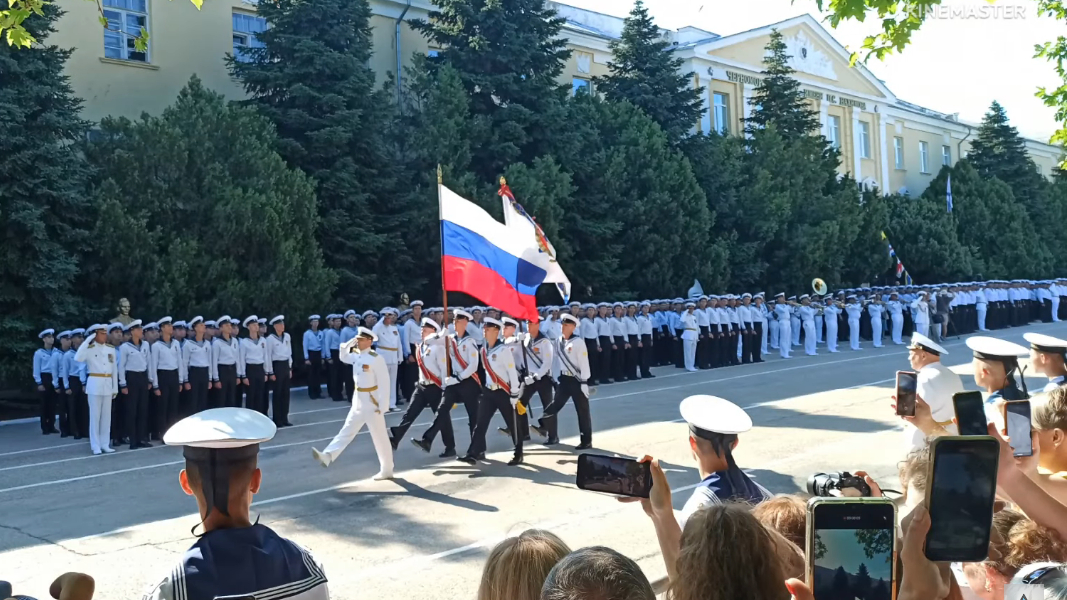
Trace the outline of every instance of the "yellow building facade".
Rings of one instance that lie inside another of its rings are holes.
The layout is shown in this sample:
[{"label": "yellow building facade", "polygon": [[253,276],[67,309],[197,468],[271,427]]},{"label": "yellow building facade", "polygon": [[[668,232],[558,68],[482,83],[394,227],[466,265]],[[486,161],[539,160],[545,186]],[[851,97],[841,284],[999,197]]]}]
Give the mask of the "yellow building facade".
[{"label": "yellow building facade", "polygon": [[[859,182],[889,192],[921,194],[944,163],[951,165],[968,152],[976,125],[901,100],[863,66],[850,67],[848,52],[814,18],[806,15],[726,37],[693,27],[664,32],[696,86],[702,87],[706,112],[694,130],[740,134],[760,72],[772,28],[782,32],[796,77],[819,118],[823,133],[841,152],[840,171],[852,173]],[[76,48],[66,68],[76,94],[85,100],[85,117],[94,121],[111,114],[135,118],[142,113],[159,114],[195,73],[208,87],[234,99],[245,97],[242,87],[227,73],[225,56],[256,44],[255,33],[267,25],[256,14],[255,0],[206,0],[201,11],[186,0],[101,0],[110,28],[136,33],[143,25],[151,36],[146,53],[137,52],[130,37],[100,26],[93,1],[59,0],[65,13],[50,41],[62,47]],[[572,52],[560,78],[574,89],[587,88],[595,92],[594,78],[607,74],[611,56],[609,45],[622,31],[623,19],[550,1],[566,22],[563,33]],[[433,52],[427,40],[410,27],[411,19],[426,19],[433,6],[425,0],[371,0],[374,53],[370,65],[381,83],[403,71],[415,53]],[[1042,174],[1049,177],[1061,158],[1061,149],[1039,140],[1027,140],[1027,148]]]}]

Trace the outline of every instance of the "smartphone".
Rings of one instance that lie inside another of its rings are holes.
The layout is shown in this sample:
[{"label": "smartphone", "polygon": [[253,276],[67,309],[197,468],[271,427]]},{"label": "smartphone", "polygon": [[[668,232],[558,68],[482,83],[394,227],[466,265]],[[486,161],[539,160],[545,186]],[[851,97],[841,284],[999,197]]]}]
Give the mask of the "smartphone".
[{"label": "smartphone", "polygon": [[917,385],[917,372],[899,371],[896,374],[896,414],[899,416],[914,416],[915,412]]},{"label": "smartphone", "polygon": [[988,435],[987,420],[983,398],[981,392],[975,391],[959,392],[954,394],[952,399],[958,426],[958,434],[964,436],[983,436]]},{"label": "smartphone", "polygon": [[651,490],[652,482],[650,464],[627,458],[586,453],[578,456],[576,483],[578,488],[586,490],[625,496],[648,498]]},{"label": "smartphone", "polygon": [[813,591],[815,600],[837,600],[844,597],[853,598],[856,584],[862,580],[867,598],[896,598],[896,562],[894,549],[896,516],[895,506],[888,498],[838,498],[816,497],[809,501],[807,511],[806,560],[807,581]]},{"label": "smartphone", "polygon": [[1005,426],[1007,431],[1007,435],[1015,457],[1028,457],[1033,455],[1031,409],[1029,400],[1021,400],[1019,401],[1008,401],[1003,404]]},{"label": "smartphone", "polygon": [[925,555],[930,561],[959,562],[980,562],[987,558],[996,490],[999,452],[999,444],[996,439],[988,436],[939,437],[932,441],[930,470],[928,476],[926,503],[931,519],[931,527],[925,542]]}]

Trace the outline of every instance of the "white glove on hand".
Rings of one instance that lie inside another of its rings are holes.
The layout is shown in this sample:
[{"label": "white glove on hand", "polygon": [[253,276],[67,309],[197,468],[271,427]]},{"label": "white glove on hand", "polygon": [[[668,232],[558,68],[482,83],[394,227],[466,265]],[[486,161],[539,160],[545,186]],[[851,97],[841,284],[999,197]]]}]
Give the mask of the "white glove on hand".
[{"label": "white glove on hand", "polygon": [[536,382],[533,376],[526,376],[524,380],[525,385],[530,386],[528,385],[532,385]]},{"label": "white glove on hand", "polygon": [[511,405],[514,410],[516,408],[519,401],[519,397],[511,397],[510,400]]},{"label": "white glove on hand", "polygon": [[589,395],[589,388],[587,384],[582,384],[581,387],[582,392],[588,399]]},{"label": "white glove on hand", "polygon": [[459,383],[459,380],[455,377],[447,377],[444,383],[445,387],[455,385]]}]

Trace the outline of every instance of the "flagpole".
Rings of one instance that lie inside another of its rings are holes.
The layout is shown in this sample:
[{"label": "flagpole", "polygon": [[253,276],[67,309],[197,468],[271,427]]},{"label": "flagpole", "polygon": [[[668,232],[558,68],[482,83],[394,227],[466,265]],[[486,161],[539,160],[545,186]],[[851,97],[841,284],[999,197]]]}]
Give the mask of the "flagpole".
[{"label": "flagpole", "polygon": [[443,321],[443,325],[445,337],[446,357],[446,376],[445,380],[452,375],[451,355],[448,345],[448,318],[449,314],[448,310],[447,291],[445,285],[444,248],[443,243],[443,185],[442,168],[439,163],[437,166],[437,186],[439,206],[439,230],[441,249],[441,273],[442,281],[443,309],[444,316]]}]

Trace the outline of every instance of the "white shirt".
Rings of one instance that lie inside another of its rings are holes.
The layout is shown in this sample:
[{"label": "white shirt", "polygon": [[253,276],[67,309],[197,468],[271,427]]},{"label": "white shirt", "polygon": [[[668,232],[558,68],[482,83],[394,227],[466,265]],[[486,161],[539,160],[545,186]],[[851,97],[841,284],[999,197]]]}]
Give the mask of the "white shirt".
[{"label": "white shirt", "polygon": [[272,364],[267,361],[267,356],[266,341],[262,336],[253,341],[251,338],[240,338],[239,345],[238,377],[243,379],[246,375],[246,368],[248,364],[254,364],[263,365],[265,374],[272,375]]},{"label": "white shirt", "polygon": [[119,349],[121,353],[119,376],[119,381],[120,387],[126,387],[126,373],[130,372],[147,373],[150,360],[150,352],[148,343],[142,340],[139,346],[135,345],[131,342],[125,342]]},{"label": "white shirt", "polygon": [[[283,333],[283,337],[279,338],[276,334],[273,333],[266,338],[266,343],[268,362],[272,363],[275,361],[288,361],[290,369],[292,368],[292,356],[291,339],[289,333]],[[273,370],[273,363],[271,369]]]},{"label": "white shirt", "polygon": [[528,336],[523,342],[526,348],[524,357],[526,366],[528,370],[527,375],[539,380],[550,372],[554,358],[554,350],[555,346],[550,338],[542,334],[535,338],[531,339]]},{"label": "white shirt", "polygon": [[182,345],[183,360],[187,374],[191,367],[210,367],[211,361],[211,344],[205,341],[199,342],[194,339],[187,339],[185,344]]},{"label": "white shirt", "polygon": [[560,337],[557,346],[558,352],[556,356],[561,376],[569,376],[578,380],[581,384],[583,392],[588,396],[588,388],[586,382],[590,376],[590,369],[587,348],[584,340],[573,335],[567,339]]},{"label": "white shirt", "polygon": [[[954,415],[954,407],[952,401],[953,394],[964,391],[964,387],[959,376],[939,361],[927,365],[918,371],[917,395],[923,399],[930,407],[933,419],[940,424],[952,435],[956,435],[956,427],[951,422]],[[905,422],[905,443],[908,451],[920,448],[925,444],[925,435],[911,424]]]},{"label": "white shirt", "polygon": [[641,336],[647,335],[651,336],[653,332],[653,327],[652,320],[648,316],[641,314],[637,314],[636,319]]},{"label": "white shirt", "polygon": [[114,396],[119,391],[118,371],[116,367],[117,354],[114,348],[108,344],[97,344],[93,338],[87,338],[79,348],[75,356],[75,361],[86,364],[88,377],[86,382],[85,393],[90,396],[97,395]]},{"label": "white shirt", "polygon": [[213,339],[211,347],[211,368],[210,377],[213,382],[219,381],[219,365],[236,365],[238,360],[239,350],[237,339],[232,337],[227,341],[221,336]]},{"label": "white shirt", "polygon": [[683,330],[681,336],[682,340],[696,340],[699,336],[699,331],[695,314],[691,314],[687,311],[681,315],[681,319]]},{"label": "white shirt", "polygon": [[379,322],[374,326],[373,331],[378,337],[376,348],[378,354],[382,357],[386,364],[400,364],[403,354],[401,348],[401,340],[399,330],[396,325],[385,325],[384,320]]},{"label": "white shirt", "polygon": [[187,375],[182,355],[181,344],[173,337],[169,343],[165,342],[161,339],[151,345],[151,359],[149,373],[149,378],[154,388],[159,389],[158,371],[178,370],[179,383],[186,383]]}]

